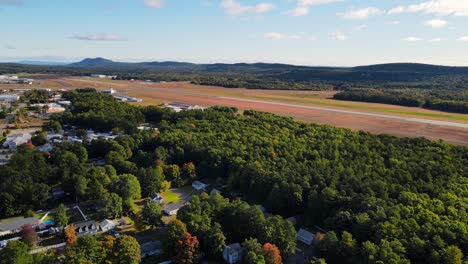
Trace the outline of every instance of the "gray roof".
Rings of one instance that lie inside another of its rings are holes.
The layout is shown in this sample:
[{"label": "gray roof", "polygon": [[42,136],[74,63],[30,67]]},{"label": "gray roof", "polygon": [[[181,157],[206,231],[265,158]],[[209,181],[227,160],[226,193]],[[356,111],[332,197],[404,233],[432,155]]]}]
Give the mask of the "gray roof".
[{"label": "gray roof", "polygon": [[242,251],[242,247],[239,243],[235,243],[230,245],[229,245],[225,247],[224,251],[228,253],[226,254],[230,254],[229,255],[235,252],[240,253]]},{"label": "gray roof", "polygon": [[39,221],[37,217],[31,217],[27,218],[23,218],[11,219],[11,221],[7,219],[0,222],[0,231],[12,231],[18,229],[19,229],[24,225],[29,224],[34,227],[38,225]]},{"label": "gray roof", "polygon": [[90,221],[86,221],[78,223],[75,223],[75,228],[77,231],[82,228],[88,227],[88,229],[93,227],[94,226],[95,228],[99,228],[99,225],[95,222],[97,221],[92,220]]},{"label": "gray roof", "polygon": [[175,202],[177,203],[171,203],[167,204],[164,208],[165,211],[171,211],[179,209],[184,206],[184,204],[180,202]]}]

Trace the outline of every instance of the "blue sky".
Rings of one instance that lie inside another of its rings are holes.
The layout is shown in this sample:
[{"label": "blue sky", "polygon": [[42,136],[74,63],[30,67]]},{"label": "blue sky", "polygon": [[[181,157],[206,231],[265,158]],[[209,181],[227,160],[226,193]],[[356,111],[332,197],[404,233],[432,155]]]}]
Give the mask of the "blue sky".
[{"label": "blue sky", "polygon": [[393,62],[418,62],[449,65],[468,65],[468,0],[152,0],[0,0],[0,23],[2,30],[0,41],[0,61],[38,60],[74,61],[87,57],[102,57],[123,61],[158,61],[171,60],[203,63],[218,62],[277,62],[304,65],[322,65],[345,66]]}]

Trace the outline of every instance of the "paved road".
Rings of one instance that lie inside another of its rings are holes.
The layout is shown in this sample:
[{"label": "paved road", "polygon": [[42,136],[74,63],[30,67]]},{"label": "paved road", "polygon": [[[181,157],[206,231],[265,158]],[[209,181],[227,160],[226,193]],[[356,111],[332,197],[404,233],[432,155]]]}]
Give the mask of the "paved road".
[{"label": "paved road", "polygon": [[[395,115],[381,114],[376,113],[355,111],[314,106],[309,106],[297,104],[282,103],[262,100],[255,100],[232,97],[217,96],[201,93],[180,91],[171,89],[150,87],[139,85],[136,81],[134,87],[141,89],[178,94],[202,97],[236,101],[251,103],[255,103],[273,105],[297,108],[326,111],[333,113],[339,113],[374,117],[404,121],[416,123],[420,123],[432,125],[444,126],[461,128],[468,129],[468,124],[455,122],[437,120],[420,118],[415,118]],[[108,84],[106,85],[127,87],[127,84],[119,84],[82,79],[69,79],[71,80],[91,83]]]}]

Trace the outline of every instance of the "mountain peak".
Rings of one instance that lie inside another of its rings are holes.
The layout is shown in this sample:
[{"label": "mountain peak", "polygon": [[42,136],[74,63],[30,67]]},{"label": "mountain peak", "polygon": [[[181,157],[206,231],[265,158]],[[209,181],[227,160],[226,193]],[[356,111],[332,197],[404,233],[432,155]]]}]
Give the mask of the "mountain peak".
[{"label": "mountain peak", "polygon": [[107,64],[113,63],[113,61],[101,57],[98,57],[94,58],[87,58],[82,60],[82,61],[75,63],[69,64],[69,66],[84,67],[90,67],[101,66]]}]

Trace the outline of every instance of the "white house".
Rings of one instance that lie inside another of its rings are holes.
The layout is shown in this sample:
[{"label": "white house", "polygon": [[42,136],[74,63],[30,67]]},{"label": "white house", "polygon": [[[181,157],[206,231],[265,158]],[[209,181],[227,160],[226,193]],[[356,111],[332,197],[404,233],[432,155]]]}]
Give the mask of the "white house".
[{"label": "white house", "polygon": [[238,243],[237,243],[226,246],[223,252],[223,258],[227,263],[232,264],[240,262],[242,254],[242,248],[240,244]]},{"label": "white house", "polygon": [[115,222],[114,222],[110,220],[106,219],[104,220],[100,223],[100,227],[103,232],[105,232],[115,229],[116,225]]},{"label": "white house", "polygon": [[84,221],[86,222],[76,223],[75,225],[75,229],[76,233],[78,236],[83,235],[96,235],[99,231],[99,225],[94,221]]},{"label": "white house", "polygon": [[100,91],[102,92],[100,93],[109,94],[115,94],[116,92],[117,91],[111,88],[109,89]]},{"label": "white house", "polygon": [[300,229],[297,234],[297,240],[301,242],[302,242],[307,245],[311,245],[313,242],[315,238],[315,235],[310,232],[307,231],[303,229]]},{"label": "white house", "polygon": [[208,185],[203,183],[203,182],[198,181],[194,181],[192,184],[192,187],[198,191],[204,191]]},{"label": "white house", "polygon": [[172,216],[173,215],[177,215],[178,210],[184,206],[181,202],[176,202],[178,203],[170,203],[165,206],[163,211],[168,215]]}]

